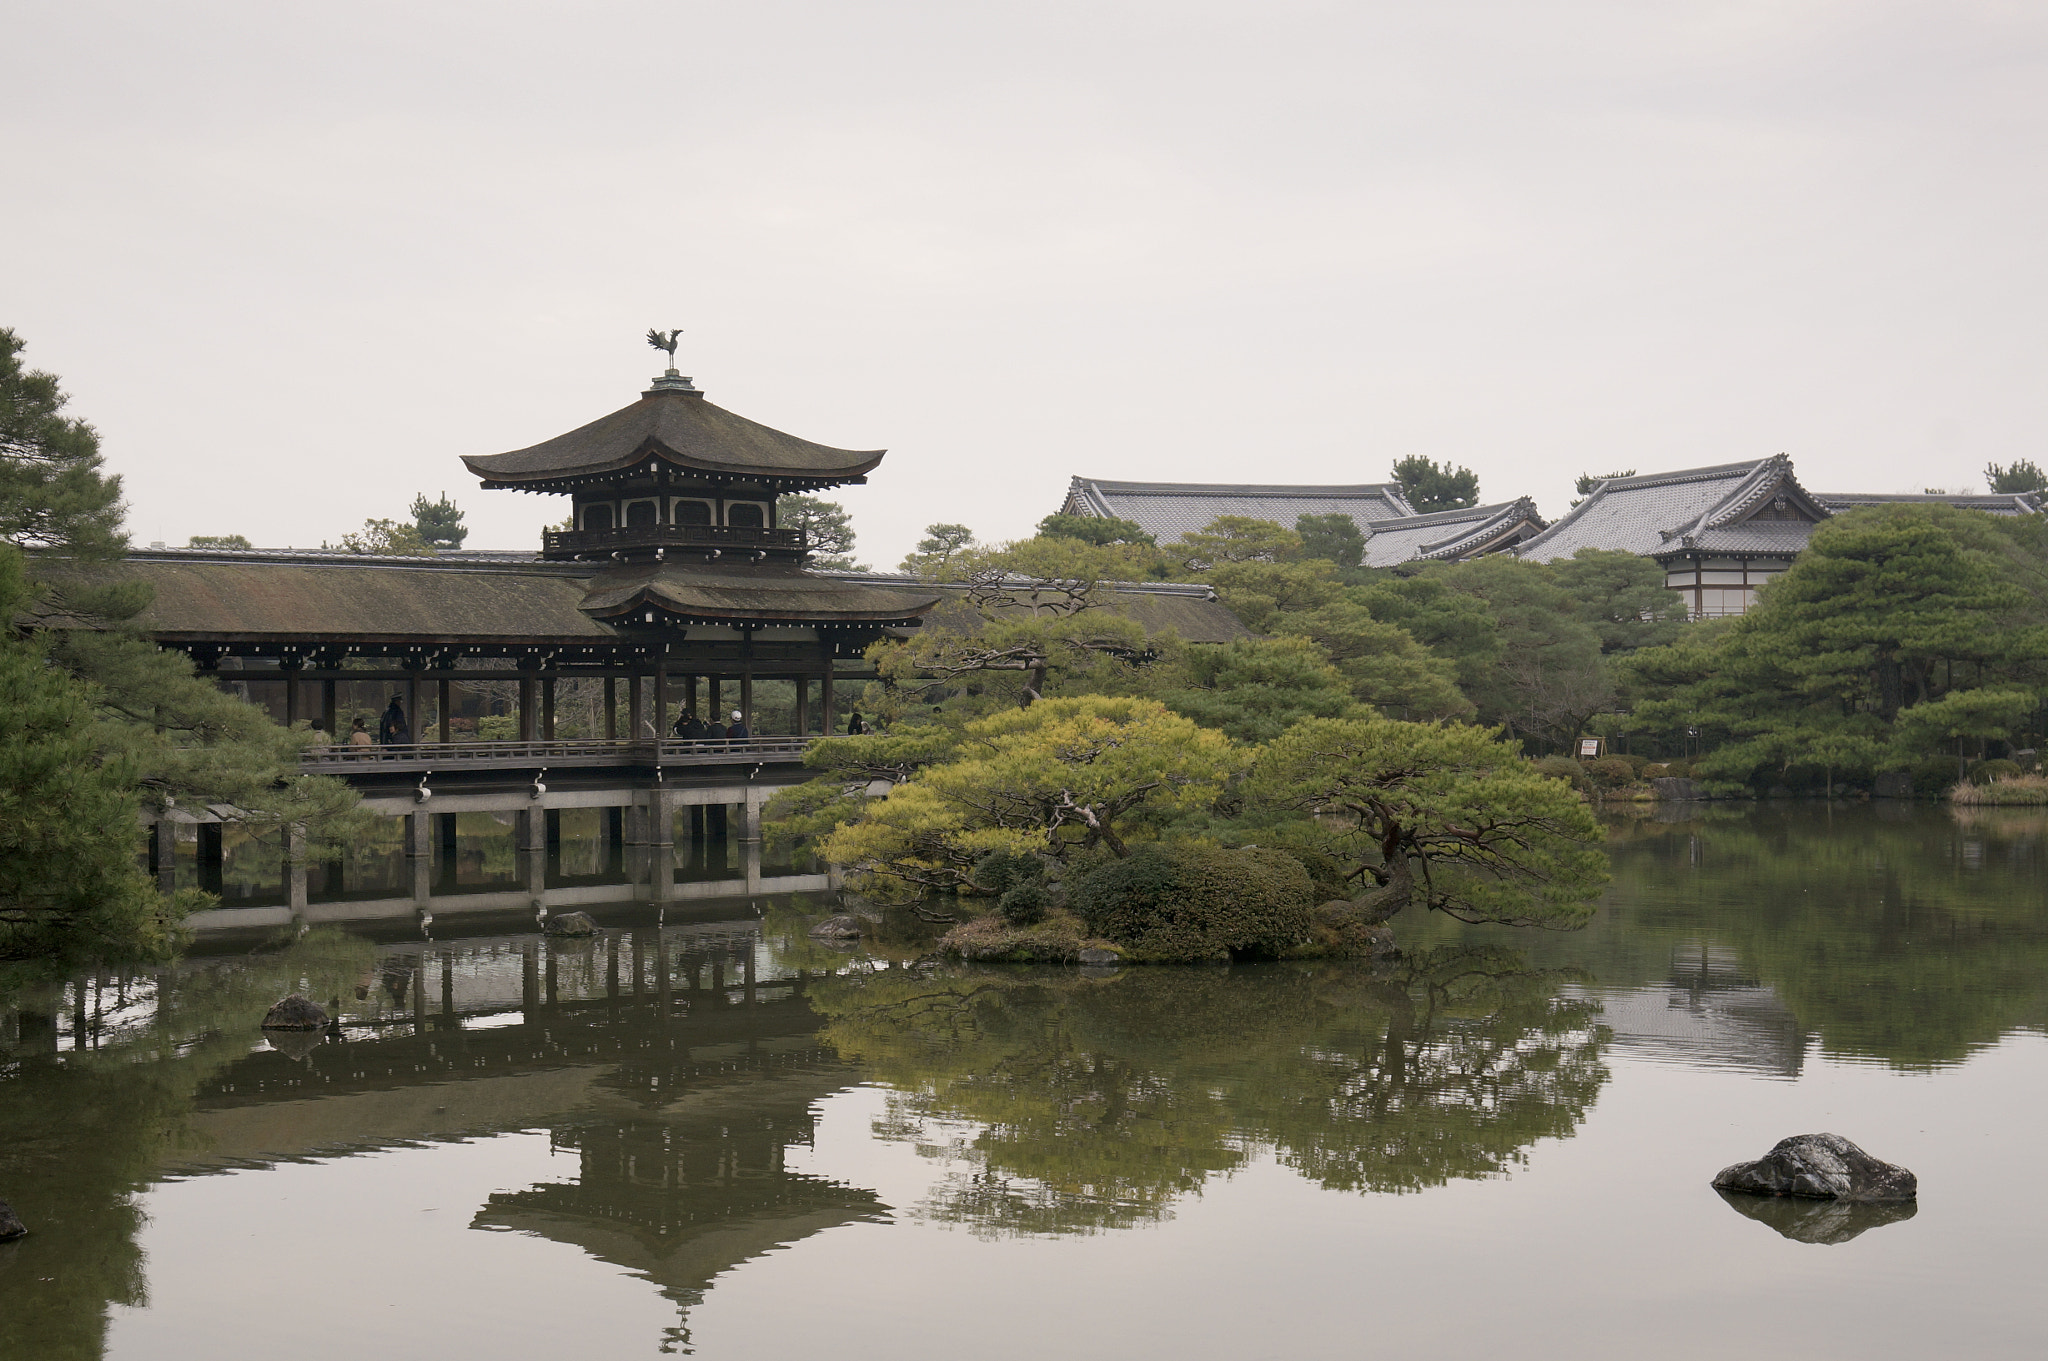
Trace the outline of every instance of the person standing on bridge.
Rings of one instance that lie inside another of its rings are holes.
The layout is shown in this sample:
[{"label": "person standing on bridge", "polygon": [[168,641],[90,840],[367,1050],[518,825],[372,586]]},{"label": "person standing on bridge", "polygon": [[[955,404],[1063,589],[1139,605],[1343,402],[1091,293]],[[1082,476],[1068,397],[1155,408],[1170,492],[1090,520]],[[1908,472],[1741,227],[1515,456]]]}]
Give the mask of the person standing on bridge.
[{"label": "person standing on bridge", "polygon": [[706,725],[697,718],[693,710],[686,709],[673,727],[673,733],[678,739],[695,741],[704,739]]},{"label": "person standing on bridge", "polygon": [[743,739],[751,736],[741,711],[733,710],[731,716],[732,721],[727,730],[727,736],[732,739]]},{"label": "person standing on bridge", "polygon": [[352,727],[347,739],[347,744],[353,747],[367,747],[373,745],[373,738],[367,729],[364,719],[360,716],[353,718]]},{"label": "person standing on bridge", "polygon": [[382,745],[396,745],[409,744],[411,740],[410,730],[402,705],[401,696],[394,695],[380,722],[377,742]]},{"label": "person standing on bridge", "polygon": [[849,736],[866,734],[868,730],[867,726],[859,712],[855,710],[851,714],[847,723],[846,732]]}]

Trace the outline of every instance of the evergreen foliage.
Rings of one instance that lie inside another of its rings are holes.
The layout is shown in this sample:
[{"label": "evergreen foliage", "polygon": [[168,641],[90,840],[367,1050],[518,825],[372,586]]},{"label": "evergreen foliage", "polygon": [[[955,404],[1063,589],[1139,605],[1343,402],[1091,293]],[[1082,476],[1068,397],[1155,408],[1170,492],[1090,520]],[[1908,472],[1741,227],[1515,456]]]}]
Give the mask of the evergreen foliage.
[{"label": "evergreen foliage", "polygon": [[1306,514],[1299,516],[1294,528],[1302,543],[1302,556],[1329,561],[1341,569],[1358,568],[1362,562],[1366,541],[1365,536],[1351,516],[1340,512],[1320,515]]},{"label": "evergreen foliage", "polygon": [[853,555],[856,538],[849,514],[841,504],[808,495],[784,495],[777,500],[776,519],[779,527],[799,529],[805,532],[811,551],[810,566],[823,570],[866,571],[866,566],[855,561]]},{"label": "evergreen foliage", "polygon": [[1568,785],[1537,773],[1500,734],[1462,724],[1424,725],[1377,719],[1313,720],[1299,725],[1261,751],[1246,790],[1246,800],[1312,815],[1328,850],[1347,859],[1353,879],[1369,878],[1378,888],[1357,903],[1361,918],[1377,923],[1415,904],[1468,921],[1567,927],[1584,924],[1607,875],[1600,825]]},{"label": "evergreen foliage", "polygon": [[2048,473],[2033,461],[2021,459],[2007,465],[1988,463],[1984,471],[1988,490],[1993,493],[2022,493],[2048,490]]},{"label": "evergreen foliage", "polygon": [[443,491],[435,502],[429,502],[422,492],[416,495],[410,507],[413,529],[419,541],[434,550],[460,550],[469,530],[462,524],[464,515]]},{"label": "evergreen foliage", "polygon": [[926,535],[900,565],[900,570],[911,575],[940,580],[952,558],[976,542],[974,532],[964,524],[936,523],[926,527]]},{"label": "evergreen foliage", "polygon": [[1423,514],[1470,507],[1479,503],[1479,482],[1476,473],[1464,467],[1454,467],[1447,461],[1440,466],[1427,457],[1412,455],[1398,460],[1392,465],[1391,476],[1401,486],[1404,496],[1417,512]]},{"label": "evergreen foliage", "polygon": [[362,529],[344,534],[338,544],[322,543],[323,550],[375,556],[430,556],[436,551],[414,524],[379,518],[366,519]]},{"label": "evergreen foliage", "polygon": [[236,550],[248,551],[253,548],[251,541],[241,534],[230,534],[226,535],[196,535],[189,538],[187,547],[198,549]]},{"label": "evergreen foliage", "polygon": [[1037,527],[1039,537],[1076,539],[1086,543],[1102,546],[1119,543],[1146,546],[1155,545],[1154,537],[1133,521],[1112,517],[1078,516],[1057,512],[1044,518]]},{"label": "evergreen foliage", "polygon": [[[119,576],[110,565],[124,547],[118,479],[105,475],[91,427],[61,415],[65,399],[51,376],[22,370],[13,333],[0,333],[0,417],[7,433],[0,460],[0,609],[11,622],[6,665],[22,712],[0,735],[0,767],[14,775],[22,798],[39,797],[70,814],[61,828],[24,807],[9,845],[12,865],[4,889],[11,914],[0,952],[57,961],[89,954],[110,963],[160,957],[173,941],[166,923],[186,914],[189,897],[172,913],[132,896],[140,876],[119,874],[141,851],[140,807],[231,805],[252,821],[298,824],[316,844],[350,836],[369,820],[343,782],[298,774],[298,756],[311,734],[280,728],[263,713],[195,675],[189,658],[157,648],[134,624],[149,602],[149,590]],[[106,896],[96,907],[73,891],[72,880]]]}]

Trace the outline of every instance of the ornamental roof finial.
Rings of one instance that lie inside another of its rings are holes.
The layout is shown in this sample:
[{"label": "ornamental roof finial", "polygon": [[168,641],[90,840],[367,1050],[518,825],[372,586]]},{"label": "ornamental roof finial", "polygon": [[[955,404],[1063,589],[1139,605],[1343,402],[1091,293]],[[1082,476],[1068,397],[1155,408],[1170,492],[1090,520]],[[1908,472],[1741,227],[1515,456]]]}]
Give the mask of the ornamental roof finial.
[{"label": "ornamental roof finial", "polygon": [[666,352],[668,365],[663,375],[654,380],[653,391],[672,390],[690,392],[698,392],[691,378],[679,375],[675,362],[675,352],[679,336],[683,333],[682,328],[675,328],[665,332],[657,328],[650,328],[645,337],[650,347]]}]

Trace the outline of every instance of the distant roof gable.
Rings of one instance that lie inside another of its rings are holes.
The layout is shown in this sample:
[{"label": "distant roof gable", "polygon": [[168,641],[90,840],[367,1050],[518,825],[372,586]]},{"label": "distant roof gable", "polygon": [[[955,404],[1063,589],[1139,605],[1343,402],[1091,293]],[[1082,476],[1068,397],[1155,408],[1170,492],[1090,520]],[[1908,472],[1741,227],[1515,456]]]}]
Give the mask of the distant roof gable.
[{"label": "distant roof gable", "polygon": [[1529,497],[1521,497],[1513,501],[1373,522],[1363,556],[1365,566],[1382,567],[1420,560],[1455,561],[1507,548],[1548,526]]},{"label": "distant roof gable", "polygon": [[[1816,521],[1828,518],[1831,511],[1797,484],[1790,459],[1783,454],[1764,459],[1603,481],[1575,509],[1521,547],[1520,555],[1538,563],[1568,558],[1584,547],[1621,551],[1654,557],[1686,546],[1688,539],[1703,547],[1703,534],[1726,540],[1727,551],[1797,552]],[[1736,540],[1755,543],[1745,551]]]},{"label": "distant roof gable", "polygon": [[1272,521],[1291,529],[1301,515],[1348,514],[1364,533],[1377,522],[1416,514],[1397,484],[1309,485],[1156,483],[1111,481],[1074,476],[1062,513],[1132,520],[1163,543],[1203,529],[1220,516],[1237,516]]},{"label": "distant roof gable", "polygon": [[570,432],[520,450],[488,456],[464,456],[464,462],[487,488],[535,488],[624,473],[642,462],[661,461],[678,468],[715,477],[796,482],[811,488],[858,482],[882,460],[885,450],[854,451],[834,448],[800,439],[737,415],[708,402],[700,391],[659,381],[639,401]]}]

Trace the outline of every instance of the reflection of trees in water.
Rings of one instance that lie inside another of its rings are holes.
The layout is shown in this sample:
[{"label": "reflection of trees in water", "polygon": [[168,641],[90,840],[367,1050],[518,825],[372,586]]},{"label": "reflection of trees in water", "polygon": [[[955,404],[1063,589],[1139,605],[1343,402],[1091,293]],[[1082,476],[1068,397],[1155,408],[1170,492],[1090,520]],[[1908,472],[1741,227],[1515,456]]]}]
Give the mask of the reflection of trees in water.
[{"label": "reflection of trees in water", "polygon": [[1522,1160],[1534,1139],[1572,1133],[1606,1077],[1594,1004],[1557,997],[1561,976],[1530,971],[1504,951],[1437,951],[1391,966],[1285,964],[1217,970],[1145,969],[1106,979],[960,971],[892,972],[815,986],[811,1002],[830,1020],[824,1037],[897,1090],[878,1133],[955,1164],[921,1213],[990,1234],[1092,1232],[1166,1217],[1174,1201],[1270,1149],[1279,1162],[1332,1189],[1403,1192],[1496,1173]]},{"label": "reflection of trees in water", "polygon": [[[68,1358],[100,1355],[109,1303],[146,1304],[142,1254],[135,1242],[143,1217],[133,1195],[158,1175],[166,1158],[196,1149],[189,1119],[199,1085],[261,1045],[260,1020],[278,997],[296,990],[322,999],[343,995],[369,974],[374,946],[332,930],[318,930],[286,946],[230,961],[197,962],[135,977],[84,979],[68,987],[33,990],[15,998],[23,1044],[0,1064],[0,1184],[33,1230],[28,1238],[0,1249],[0,1356]],[[58,1056],[57,1014],[68,1013],[75,1047]],[[62,1289],[29,1288],[47,1277]]]},{"label": "reflection of trees in water", "polygon": [[[1831,809],[1814,802],[1779,802],[1708,806],[1690,822],[1624,821],[1610,846],[1614,884],[1585,932],[1556,937],[1527,933],[1515,938],[1539,964],[1583,966],[1604,988],[1681,981],[1673,963],[1706,948],[1733,956],[1740,976],[1769,988],[1829,1054],[1875,1058],[1907,1068],[1954,1063],[2016,1029],[2048,1026],[2048,839],[2048,811],[1956,809],[1899,803]],[[1505,938],[1436,920],[1403,923],[1403,943],[1445,944]]]}]

